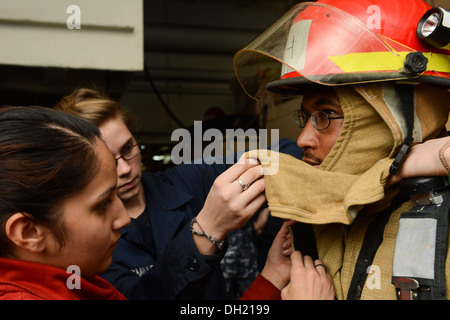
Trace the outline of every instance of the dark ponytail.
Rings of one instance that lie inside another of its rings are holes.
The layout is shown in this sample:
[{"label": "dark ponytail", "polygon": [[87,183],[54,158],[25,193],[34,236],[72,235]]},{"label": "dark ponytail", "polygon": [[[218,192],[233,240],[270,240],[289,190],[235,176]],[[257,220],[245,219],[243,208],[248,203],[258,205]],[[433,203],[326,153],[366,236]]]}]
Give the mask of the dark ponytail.
[{"label": "dark ponytail", "polygon": [[75,116],[43,107],[9,107],[0,112],[0,257],[8,254],[8,240],[5,234],[5,223],[12,214],[22,212],[38,223],[43,224],[51,228],[61,245],[64,245],[64,230],[60,222],[60,205],[64,200],[80,191],[87,186],[96,172],[98,161],[95,144],[100,135],[98,129],[93,125]]}]

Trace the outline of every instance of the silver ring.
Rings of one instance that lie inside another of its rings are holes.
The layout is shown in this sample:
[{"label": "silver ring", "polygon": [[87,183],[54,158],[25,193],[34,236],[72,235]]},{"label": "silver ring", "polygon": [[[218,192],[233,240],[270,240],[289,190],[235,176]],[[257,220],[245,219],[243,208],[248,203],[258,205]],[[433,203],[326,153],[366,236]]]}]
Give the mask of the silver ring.
[{"label": "silver ring", "polygon": [[246,190],[250,187],[250,184],[246,183],[243,183],[240,179],[236,179],[241,186],[244,192]]}]

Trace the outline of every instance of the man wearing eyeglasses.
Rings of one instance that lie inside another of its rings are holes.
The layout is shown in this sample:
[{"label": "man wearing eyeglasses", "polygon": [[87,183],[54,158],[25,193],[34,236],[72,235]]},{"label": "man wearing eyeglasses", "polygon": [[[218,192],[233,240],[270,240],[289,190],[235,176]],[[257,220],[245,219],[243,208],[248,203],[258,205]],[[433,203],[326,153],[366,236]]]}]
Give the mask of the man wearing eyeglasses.
[{"label": "man wearing eyeglasses", "polygon": [[[312,226],[318,255],[323,264],[313,265],[311,257],[291,255],[294,263],[290,283],[282,292],[282,297],[294,299],[301,297],[296,289],[305,288],[316,279],[320,282],[326,282],[325,274],[321,277],[317,269],[325,267],[332,280],[337,299],[359,300],[404,299],[444,299],[450,297],[450,257],[448,248],[450,199],[448,177],[450,172],[449,157],[449,140],[446,125],[450,108],[450,60],[449,51],[419,37],[419,23],[436,10],[422,0],[319,0],[297,4],[271,27],[236,54],[234,60],[235,72],[244,90],[254,99],[286,98],[293,95],[304,95],[302,104],[293,116],[302,130],[296,143],[304,150],[303,162],[280,154],[278,174],[265,176],[266,194],[272,214],[285,219],[292,219]],[[398,179],[416,175],[426,175],[431,184],[407,181],[405,187],[394,184]],[[302,241],[293,224],[294,243],[297,247]],[[379,19],[380,25],[374,25],[372,18]],[[262,163],[268,160],[261,156]]]},{"label": "man wearing eyeglasses", "polygon": [[313,166],[318,167],[334,145],[340,133],[343,122],[343,112],[338,98],[335,91],[331,88],[322,88],[319,90],[312,90],[305,95],[302,101],[301,109],[297,109],[294,115],[297,126],[302,129],[297,141],[297,145],[303,149],[303,161]]}]

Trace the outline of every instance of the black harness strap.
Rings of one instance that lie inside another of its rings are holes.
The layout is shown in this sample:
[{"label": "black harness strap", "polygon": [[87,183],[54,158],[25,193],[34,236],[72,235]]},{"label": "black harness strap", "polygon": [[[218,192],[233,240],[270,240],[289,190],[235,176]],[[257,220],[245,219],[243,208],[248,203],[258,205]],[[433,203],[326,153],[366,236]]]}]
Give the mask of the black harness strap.
[{"label": "black harness strap", "polygon": [[385,227],[388,222],[392,212],[398,209],[401,205],[403,203],[409,199],[400,193],[393,200],[391,206],[376,215],[373,221],[371,222],[366,231],[361,249],[358,256],[348,293],[347,300],[359,300],[361,296],[368,274],[368,269],[372,264],[376,253],[383,240],[383,235]]},{"label": "black harness strap", "polygon": [[437,300],[447,300],[446,289],[445,272],[447,252],[448,252],[448,242],[449,224],[450,202],[450,191],[447,190],[445,197],[444,202],[440,208],[440,210],[436,213],[436,217],[438,221],[437,230],[436,244],[435,265],[435,279],[434,283],[431,287],[431,294],[430,298]]}]

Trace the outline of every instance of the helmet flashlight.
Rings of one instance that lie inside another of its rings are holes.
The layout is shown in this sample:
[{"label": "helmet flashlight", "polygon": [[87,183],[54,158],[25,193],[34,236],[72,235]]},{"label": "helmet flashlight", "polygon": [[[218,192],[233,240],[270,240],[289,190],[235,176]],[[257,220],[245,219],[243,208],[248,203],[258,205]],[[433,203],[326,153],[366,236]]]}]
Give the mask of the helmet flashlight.
[{"label": "helmet flashlight", "polygon": [[446,10],[442,8],[434,8],[427,11],[421,19],[418,24],[417,29],[417,34],[418,38],[428,44],[440,49],[450,49],[450,11]]}]

